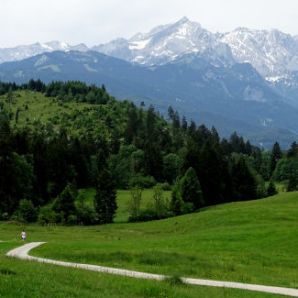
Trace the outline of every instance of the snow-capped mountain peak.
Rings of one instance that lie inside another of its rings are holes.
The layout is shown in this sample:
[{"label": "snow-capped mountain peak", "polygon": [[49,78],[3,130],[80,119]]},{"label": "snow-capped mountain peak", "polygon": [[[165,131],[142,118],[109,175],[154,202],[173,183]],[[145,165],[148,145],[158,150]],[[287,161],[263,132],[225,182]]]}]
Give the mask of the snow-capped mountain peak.
[{"label": "snow-capped mountain peak", "polygon": [[88,50],[87,46],[83,44],[72,46],[65,42],[55,41],[49,41],[51,42],[41,43],[38,42],[33,44],[27,45],[23,45],[11,48],[4,48],[0,49],[0,63],[6,62],[17,61],[21,60],[47,52],[59,51],[63,51],[65,52],[73,50],[83,51],[83,52]]},{"label": "snow-capped mountain peak", "polygon": [[251,64],[265,77],[276,77],[289,72],[287,71],[298,71],[298,41],[293,37],[276,29],[268,30],[253,30],[245,28],[238,28],[233,31],[225,34],[221,37],[221,41],[229,45],[235,58],[239,62],[247,62]]},{"label": "snow-capped mountain peak", "polygon": [[232,65],[236,62],[243,63],[249,63],[265,78],[271,82],[281,81],[286,77],[288,82],[291,77],[292,73],[298,72],[298,36],[292,36],[276,29],[268,30],[258,30],[240,27],[230,32],[224,33],[213,33],[205,29],[197,22],[191,21],[186,16],[179,20],[169,24],[158,26],[146,33],[138,33],[129,39],[119,38],[108,43],[89,48],[83,44],[73,46],[64,42],[54,41],[43,43],[37,43],[26,46],[20,46],[13,48],[0,49],[0,63],[20,60],[46,52],[59,51],[79,51],[84,52],[90,50],[96,51],[131,62],[148,66],[163,64],[176,60],[185,55],[197,55],[207,60],[215,66],[223,65],[228,66]]},{"label": "snow-capped mountain peak", "polygon": [[147,33],[138,33],[128,40],[116,40],[106,44],[95,47],[93,49],[106,54],[132,62],[146,65],[163,64],[174,60],[183,55],[193,53],[201,54],[206,56],[211,55],[213,61],[216,55],[221,56],[218,60],[229,64],[233,59],[229,48],[218,40],[214,34],[202,28],[199,23],[191,21],[188,18],[184,17],[182,19],[170,24],[156,27]]}]

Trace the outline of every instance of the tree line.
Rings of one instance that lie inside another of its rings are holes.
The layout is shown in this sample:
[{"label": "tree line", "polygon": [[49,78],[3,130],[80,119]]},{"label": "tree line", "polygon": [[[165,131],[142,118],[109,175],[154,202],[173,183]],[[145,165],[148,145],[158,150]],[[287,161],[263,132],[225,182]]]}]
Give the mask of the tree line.
[{"label": "tree line", "polygon": [[[53,82],[47,85],[39,81],[31,80],[28,84],[0,83],[0,220],[18,216],[31,221],[38,219],[43,222],[79,223],[90,224],[112,222],[117,207],[116,200],[116,189],[140,189],[160,184],[172,190],[172,199],[168,208],[172,214],[180,214],[194,211],[202,207],[228,202],[262,198],[276,192],[273,180],[288,181],[290,191],[297,189],[297,146],[295,142],[287,152],[282,152],[277,142],[271,151],[266,151],[254,146],[235,133],[228,139],[221,139],[215,128],[208,129],[204,124],[199,126],[193,121],[189,122],[170,107],[166,119],[151,106],[147,108],[143,106],[139,107],[128,101],[121,102],[109,95],[104,87],[89,86],[81,82]],[[28,96],[38,93],[53,101],[81,103],[86,102],[94,106],[93,119],[86,117],[81,112],[75,115],[79,127],[90,127],[91,133],[87,130],[79,135],[72,129],[68,129],[73,120],[56,114],[55,129],[48,129],[49,124],[39,123],[33,127],[21,127],[14,125],[13,118],[17,117],[11,113],[12,98],[17,101],[16,92],[29,91]],[[97,190],[93,207],[88,206],[79,197],[77,189],[93,187]],[[100,126],[89,124],[95,119]],[[157,189],[156,201],[160,202]],[[271,181],[267,186],[264,181]]]}]

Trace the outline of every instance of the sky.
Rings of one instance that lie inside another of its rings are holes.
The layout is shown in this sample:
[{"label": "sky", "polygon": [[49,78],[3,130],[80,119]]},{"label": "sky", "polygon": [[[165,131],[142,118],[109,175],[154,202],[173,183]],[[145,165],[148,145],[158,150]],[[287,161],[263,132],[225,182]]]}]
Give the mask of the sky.
[{"label": "sky", "polygon": [[194,21],[198,22],[205,28],[213,32],[223,32],[230,31],[238,27],[247,27],[257,29],[270,29],[275,28],[294,35],[298,35],[298,0],[293,0],[0,0],[0,47],[10,47],[22,44],[28,44],[36,42],[44,42],[54,40],[64,41],[73,44],[84,43],[90,46],[107,42],[118,37],[128,38],[139,32],[146,32],[158,25],[174,22],[185,16]]}]

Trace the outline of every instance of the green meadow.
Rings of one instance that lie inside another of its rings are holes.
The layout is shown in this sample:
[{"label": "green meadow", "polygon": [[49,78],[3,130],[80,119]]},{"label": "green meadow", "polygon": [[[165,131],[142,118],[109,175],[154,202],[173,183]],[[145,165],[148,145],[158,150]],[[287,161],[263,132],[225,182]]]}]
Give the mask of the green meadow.
[{"label": "green meadow", "polygon": [[[129,191],[118,191],[118,208],[115,224],[89,227],[72,227],[27,225],[26,229],[28,233],[28,241],[47,241],[45,245],[32,251],[33,255],[61,260],[102,265],[170,275],[214,279],[298,288],[298,193],[282,193],[274,197],[261,200],[226,204],[207,208],[197,213],[163,220],[144,223],[125,223],[128,217],[126,206],[129,199]],[[46,265],[10,259],[4,256],[9,249],[21,245],[19,234],[23,226],[17,223],[8,222],[0,224],[0,240],[8,241],[0,244],[0,297],[96,297],[279,297],[274,295],[226,289],[180,285],[175,283],[138,280]],[[150,190],[144,196],[144,207],[150,199]],[[90,197],[93,190],[86,190]]]}]

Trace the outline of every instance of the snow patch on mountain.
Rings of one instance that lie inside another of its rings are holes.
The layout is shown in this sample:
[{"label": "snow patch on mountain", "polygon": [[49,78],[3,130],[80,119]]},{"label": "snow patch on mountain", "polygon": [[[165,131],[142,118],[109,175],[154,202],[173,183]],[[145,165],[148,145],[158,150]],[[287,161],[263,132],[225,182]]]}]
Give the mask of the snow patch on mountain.
[{"label": "snow patch on mountain", "polygon": [[[146,33],[138,33],[129,39],[119,38],[110,42],[89,48],[85,44],[71,45],[64,42],[54,41],[43,43],[37,43],[26,46],[20,46],[12,48],[0,49],[0,63],[21,60],[47,52],[60,51],[66,52],[73,51],[86,52],[92,50],[133,63],[151,67],[155,65],[163,65],[189,55],[195,55],[199,56],[216,67],[229,67],[238,63],[249,63],[271,84],[284,84],[288,86],[298,85],[298,46],[298,36],[292,36],[275,29],[271,30],[254,30],[242,27],[226,33],[212,33],[202,27],[199,23],[191,21],[186,16],[178,21],[170,24],[158,26]],[[41,59],[36,66],[47,63]]]},{"label": "snow patch on mountain", "polygon": [[38,55],[43,53],[57,51],[61,51],[65,52],[72,51],[79,51],[84,52],[89,50],[87,46],[83,44],[72,46],[65,42],[55,41],[44,43],[36,43],[29,45],[23,45],[11,48],[4,48],[0,49],[0,63],[18,61]]},{"label": "snow patch on mountain", "polygon": [[141,50],[145,48],[150,41],[152,39],[146,39],[148,40],[143,40],[132,42],[129,44],[129,49],[134,50]]},{"label": "snow patch on mountain", "polygon": [[157,27],[146,33],[139,33],[128,40],[115,40],[107,44],[94,47],[93,49],[108,55],[123,59],[130,62],[142,64],[149,66],[156,65],[165,64],[187,54],[194,53],[198,53],[204,55],[211,60],[220,60],[224,63],[229,64],[233,62],[232,54],[229,48],[216,38],[214,34],[202,28],[200,24],[189,20],[185,17],[175,23]]},{"label": "snow patch on mountain", "polygon": [[268,78],[272,81],[276,78],[281,77],[290,72],[294,71],[298,71],[298,40],[291,36],[275,29],[271,30],[253,30],[245,28],[237,28],[236,30],[222,35],[221,41],[229,45],[232,51],[234,57],[238,62],[243,63],[247,62],[253,65],[263,77]]}]

